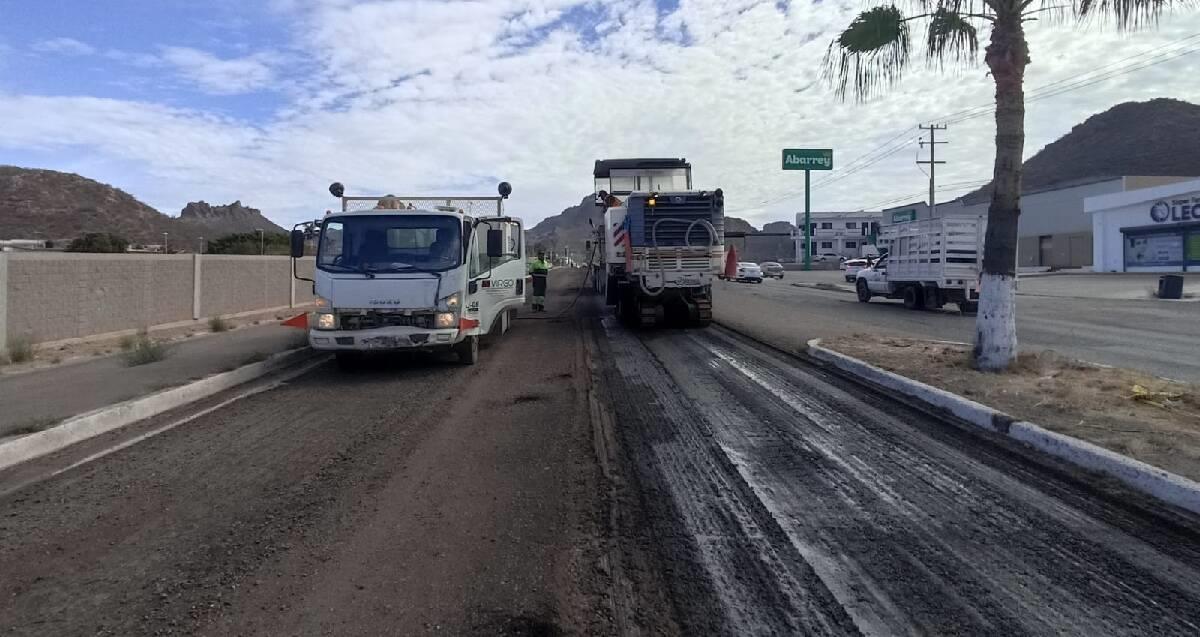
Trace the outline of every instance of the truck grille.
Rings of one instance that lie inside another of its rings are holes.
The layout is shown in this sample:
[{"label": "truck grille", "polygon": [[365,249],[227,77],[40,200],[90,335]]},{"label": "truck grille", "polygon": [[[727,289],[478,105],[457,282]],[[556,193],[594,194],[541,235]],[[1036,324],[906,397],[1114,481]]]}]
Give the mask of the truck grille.
[{"label": "truck grille", "polygon": [[354,330],[371,329],[385,327],[413,327],[427,329],[432,329],[434,322],[433,314],[421,314],[407,315],[396,312],[366,311],[359,313],[344,313],[340,315],[340,330]]},{"label": "truck grille", "polygon": [[709,272],[714,270],[714,261],[711,255],[707,253],[692,253],[676,250],[669,250],[655,251],[648,249],[643,254],[637,255],[645,260],[647,271],[657,271],[661,270],[676,271]]},{"label": "truck grille", "polygon": [[[646,199],[642,196],[631,197],[628,203],[631,220],[631,240],[634,246],[651,246],[656,244],[660,247],[692,246],[697,247],[709,246],[714,243],[707,230],[699,223],[688,229],[692,221],[701,220],[710,222],[717,232],[716,243],[721,243],[723,236],[723,212],[714,200],[712,194],[686,193],[667,193],[658,195],[654,207],[646,205]],[[664,219],[677,219],[682,221],[657,222]]]}]

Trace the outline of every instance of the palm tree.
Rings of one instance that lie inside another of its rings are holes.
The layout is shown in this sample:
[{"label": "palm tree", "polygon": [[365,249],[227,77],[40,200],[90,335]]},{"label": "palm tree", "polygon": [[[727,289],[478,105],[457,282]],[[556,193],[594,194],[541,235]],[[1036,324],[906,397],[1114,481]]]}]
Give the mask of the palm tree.
[{"label": "palm tree", "polygon": [[1016,355],[1015,300],[1016,251],[1024,135],[1024,74],[1030,58],[1023,24],[1042,12],[1052,11],[1081,20],[1098,15],[1112,17],[1120,30],[1155,23],[1162,11],[1174,5],[1184,5],[1186,0],[1072,0],[1071,5],[1030,8],[1034,0],[915,0],[918,15],[908,16],[893,3],[865,10],[831,43],[825,59],[825,74],[843,100],[849,90],[861,100],[899,81],[909,62],[911,43],[910,22],[919,21],[925,23],[925,50],[930,64],[972,63],[980,50],[976,25],[990,25],[990,39],[983,56],[995,84],[996,149],[981,281],[981,297],[976,321],[975,364],[980,369],[994,371],[1008,367]]}]

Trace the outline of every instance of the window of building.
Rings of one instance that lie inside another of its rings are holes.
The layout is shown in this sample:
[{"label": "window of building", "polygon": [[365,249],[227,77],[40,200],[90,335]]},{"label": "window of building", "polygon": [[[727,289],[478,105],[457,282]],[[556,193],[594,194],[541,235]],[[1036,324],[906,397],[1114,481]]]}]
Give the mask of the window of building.
[{"label": "window of building", "polygon": [[831,242],[822,242],[821,244],[821,248],[824,249],[832,249],[833,247],[833,243]]},{"label": "window of building", "polygon": [[851,222],[846,222],[846,228],[849,229],[857,229],[858,225],[857,222],[849,221]]},{"label": "window of building", "polygon": [[856,248],[857,246],[857,242],[853,241],[848,241],[844,244],[846,248]]},{"label": "window of building", "polygon": [[831,222],[822,222],[820,226],[821,229],[833,229],[833,223]]}]

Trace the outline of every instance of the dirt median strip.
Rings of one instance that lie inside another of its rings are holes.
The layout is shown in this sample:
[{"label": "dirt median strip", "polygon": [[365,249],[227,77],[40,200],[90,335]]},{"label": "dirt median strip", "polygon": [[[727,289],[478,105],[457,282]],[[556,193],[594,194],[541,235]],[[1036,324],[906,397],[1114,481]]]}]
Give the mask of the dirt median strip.
[{"label": "dirt median strip", "polygon": [[[1190,444],[1182,455],[1174,445],[1159,451],[1152,445],[1135,446],[1131,443],[1188,431],[1194,436],[1200,435],[1198,424],[1168,420],[1144,418],[1147,402],[1136,395],[1172,396],[1187,405],[1195,395],[1147,389],[1138,383],[1128,399],[1135,407],[1124,416],[1116,416],[1109,407],[1107,427],[1099,427],[1090,439],[1072,434],[1090,431],[1082,426],[1095,409],[1106,409],[1103,405],[1081,405],[1065,421],[1060,415],[1046,419],[1047,426],[1029,421],[1046,400],[1034,403],[1013,388],[1017,383],[1007,376],[1021,378],[1022,365],[1009,375],[984,374],[970,370],[981,378],[966,378],[969,374],[957,374],[953,380],[937,376],[938,360],[914,350],[913,365],[890,371],[896,362],[872,347],[881,343],[865,340],[837,339],[830,345],[815,339],[809,343],[809,354],[884,388],[906,394],[982,428],[989,429],[1089,471],[1105,474],[1136,490],[1195,513],[1200,513],[1200,484],[1193,479],[1200,470],[1200,463],[1194,460],[1200,449]],[[995,393],[1005,397],[998,402],[1005,406],[1027,404],[1022,410],[1003,411],[961,396],[957,392],[981,393],[975,382],[986,382],[995,387]],[[1062,366],[1098,376],[1104,375],[1123,378],[1144,376],[1129,371],[1055,358]],[[1112,429],[1122,418],[1141,423],[1147,435],[1117,444]],[[930,347],[936,343],[906,339],[878,339],[903,342],[903,348]],[[1099,391],[1109,391],[1113,378],[1094,380]],[[966,347],[951,343],[937,343],[938,348],[960,349]],[[1121,453],[1109,447],[1133,448],[1139,453]],[[1060,426],[1082,415],[1075,427]],[[929,379],[942,387],[920,381]],[[1053,376],[1037,376],[1042,381]],[[1191,412],[1181,412],[1186,420]],[[1159,379],[1159,384],[1173,382]]]},{"label": "dirt median strip", "polygon": [[312,358],[316,354],[307,348],[299,348],[275,355],[265,360],[249,364],[227,372],[216,374],[188,384],[108,406],[68,419],[39,431],[0,443],[0,470],[61,449],[76,443],[188,404],[250,381],[287,366]]}]

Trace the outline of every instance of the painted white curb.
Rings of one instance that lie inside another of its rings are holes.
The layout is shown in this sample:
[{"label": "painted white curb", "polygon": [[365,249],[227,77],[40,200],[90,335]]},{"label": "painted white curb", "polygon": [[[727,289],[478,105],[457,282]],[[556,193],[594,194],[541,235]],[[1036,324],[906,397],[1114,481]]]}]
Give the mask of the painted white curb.
[{"label": "painted white curb", "polygon": [[78,442],[128,425],[205,398],[260,377],[278,369],[314,356],[314,352],[305,347],[276,354],[263,361],[249,364],[230,371],[217,374],[185,385],[105,407],[67,419],[50,428],[0,444],[0,470],[61,449]]},{"label": "painted white curb", "polygon": [[932,406],[943,409],[974,425],[991,430],[1045,453],[1087,470],[1108,475],[1135,490],[1194,513],[1200,514],[1200,483],[1079,439],[1050,431],[1032,423],[1016,420],[1004,413],[945,391],[881,369],[862,361],[820,346],[820,338],[808,342],[808,354],[878,385],[918,399]]}]

